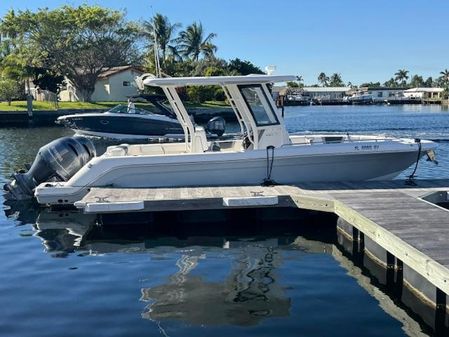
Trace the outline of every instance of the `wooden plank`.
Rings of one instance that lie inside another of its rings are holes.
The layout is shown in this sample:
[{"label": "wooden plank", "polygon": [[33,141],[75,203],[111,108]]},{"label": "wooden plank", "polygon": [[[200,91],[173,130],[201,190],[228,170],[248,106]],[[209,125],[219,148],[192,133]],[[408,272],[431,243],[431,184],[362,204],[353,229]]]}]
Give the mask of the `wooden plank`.
[{"label": "wooden plank", "polygon": [[[449,295],[449,269],[436,261],[435,260],[436,256],[432,256],[432,251],[427,251],[424,253],[405,240],[402,239],[393,233],[371,219],[364,216],[341,201],[335,201],[335,213],[361,231],[371,239],[388,251],[401,260],[407,265],[426,278],[433,284]],[[445,234],[449,236],[449,232],[447,229]]]}]

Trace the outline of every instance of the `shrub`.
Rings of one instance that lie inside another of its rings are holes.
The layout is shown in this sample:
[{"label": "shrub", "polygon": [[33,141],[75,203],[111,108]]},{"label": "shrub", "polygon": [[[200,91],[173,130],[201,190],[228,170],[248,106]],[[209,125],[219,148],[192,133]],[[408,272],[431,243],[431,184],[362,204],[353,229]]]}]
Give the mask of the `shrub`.
[{"label": "shrub", "polygon": [[15,98],[18,98],[21,94],[21,86],[19,82],[11,79],[5,78],[0,78],[0,100],[8,101],[8,105],[11,105],[11,101]]},{"label": "shrub", "polygon": [[204,103],[205,101],[212,100],[215,98],[215,87],[211,86],[192,86],[187,88],[187,95],[189,100],[195,103]]}]

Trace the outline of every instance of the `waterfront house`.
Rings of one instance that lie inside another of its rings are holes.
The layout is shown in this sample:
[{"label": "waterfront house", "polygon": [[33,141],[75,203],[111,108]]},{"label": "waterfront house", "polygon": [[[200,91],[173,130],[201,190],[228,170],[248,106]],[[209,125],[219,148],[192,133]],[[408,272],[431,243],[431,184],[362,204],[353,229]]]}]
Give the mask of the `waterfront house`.
[{"label": "waterfront house", "polygon": [[443,98],[442,95],[445,89],[441,88],[433,88],[421,87],[418,87],[414,88],[408,89],[404,91],[404,96],[408,98],[416,98],[426,100],[440,100]]},{"label": "waterfront house", "polygon": [[361,87],[359,91],[359,93],[363,95],[368,95],[372,97],[373,102],[383,102],[386,100],[396,99],[400,99],[404,97],[404,91],[407,89],[403,87],[392,88],[390,87]]},{"label": "waterfront house", "polygon": [[[95,85],[95,89],[91,97],[92,101],[126,101],[130,95],[131,96],[138,94],[138,90],[134,83],[136,77],[143,74],[142,70],[136,67],[128,65],[129,66],[123,66],[108,68],[100,74]],[[59,94],[59,101],[80,101],[81,99],[78,94],[76,89],[69,79],[65,79],[65,84]]]},{"label": "waterfront house", "polygon": [[283,95],[286,99],[286,105],[307,105],[311,103],[311,102],[319,104],[334,104],[340,102],[344,102],[351,90],[351,87],[287,87],[273,87],[272,93],[275,100],[278,95]]},{"label": "waterfront house", "polygon": [[303,90],[303,95],[308,96],[312,99],[323,100],[341,100],[348,95],[348,93],[351,89],[351,87],[305,87],[301,89]]}]

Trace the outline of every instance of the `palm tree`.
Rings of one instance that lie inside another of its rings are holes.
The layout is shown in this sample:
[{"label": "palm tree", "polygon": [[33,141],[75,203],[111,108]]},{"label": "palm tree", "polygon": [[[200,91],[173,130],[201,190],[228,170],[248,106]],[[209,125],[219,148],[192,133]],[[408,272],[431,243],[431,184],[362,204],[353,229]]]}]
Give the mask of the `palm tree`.
[{"label": "palm tree", "polygon": [[410,86],[414,88],[419,87],[424,87],[425,85],[424,78],[423,80],[422,76],[416,74],[412,76],[410,82]]},{"label": "palm tree", "polygon": [[215,57],[215,54],[217,50],[217,46],[209,42],[207,43],[205,43],[203,47],[203,51],[202,51],[206,59],[211,59]]},{"label": "palm tree", "polygon": [[181,58],[177,46],[175,43],[176,39],[174,37],[176,30],[182,26],[179,23],[171,24],[167,17],[157,13],[151,20],[143,22],[143,28],[142,35],[148,40],[149,44],[149,48],[154,52],[154,48],[157,46],[160,57],[163,63],[170,57],[177,59]]},{"label": "palm tree", "polygon": [[344,86],[344,83],[340,74],[336,73],[334,73],[330,78],[330,86],[336,87],[343,86]]},{"label": "palm tree", "polygon": [[445,88],[444,93],[444,97],[447,98],[449,93],[449,70],[447,69],[444,70],[439,73],[443,76],[440,77],[441,81],[441,82]]},{"label": "palm tree", "polygon": [[321,72],[318,77],[318,81],[320,82],[322,86],[328,86],[329,78],[324,72]]},{"label": "palm tree", "polygon": [[406,84],[406,82],[409,77],[408,75],[409,71],[404,69],[400,69],[394,74],[395,76],[395,81],[399,84],[403,86],[407,85]]},{"label": "palm tree", "polygon": [[10,44],[9,41],[6,40],[2,41],[0,39],[0,62],[7,56],[10,54],[11,54],[12,49]]},{"label": "palm tree", "polygon": [[215,33],[211,33],[206,36],[201,23],[194,22],[194,23],[188,26],[185,30],[180,32],[177,41],[179,45],[180,50],[184,56],[191,57],[192,60],[197,61],[202,53],[206,58],[212,58],[217,48],[211,41],[216,35]]},{"label": "palm tree", "polygon": [[449,71],[448,69],[444,69],[446,70],[440,72],[441,76],[442,82],[447,85],[448,83],[449,85]]}]

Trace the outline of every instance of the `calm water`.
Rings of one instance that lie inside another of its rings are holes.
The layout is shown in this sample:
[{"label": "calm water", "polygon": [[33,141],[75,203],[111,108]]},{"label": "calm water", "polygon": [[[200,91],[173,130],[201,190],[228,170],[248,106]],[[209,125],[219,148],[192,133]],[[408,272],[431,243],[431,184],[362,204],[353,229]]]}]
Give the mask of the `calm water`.
[{"label": "calm water", "polygon": [[[300,107],[288,107],[285,112],[286,120],[290,132],[346,132],[350,134],[384,134],[399,137],[429,139],[438,142],[437,158],[439,165],[435,167],[433,163],[422,160],[419,165],[417,176],[421,179],[444,178],[449,178],[449,112],[447,108],[436,105],[373,106],[332,106],[322,107],[318,106]],[[410,169],[401,174],[400,179],[410,174],[412,170]]]},{"label": "calm water", "polygon": [[[116,226],[107,228],[96,225],[93,218],[70,212],[41,212],[25,205],[21,211],[8,210],[9,218],[2,212],[0,216],[0,297],[2,301],[0,320],[0,336],[225,336],[400,336],[419,331],[420,326],[370,283],[351,262],[346,259],[335,246],[335,231],[331,223],[318,223],[321,233],[310,233],[311,223],[291,224],[273,231],[257,230],[246,232],[217,230],[217,235],[188,227],[177,230],[169,220],[165,229],[154,230],[145,226]],[[433,139],[439,142],[438,156],[439,166],[422,161],[417,175],[421,178],[449,178],[449,113],[438,106],[336,107],[293,107],[286,109],[286,121],[290,131],[324,132],[377,133]],[[72,132],[61,128],[0,128],[0,183],[4,183],[15,168],[33,160],[38,148],[53,139]]]}]

